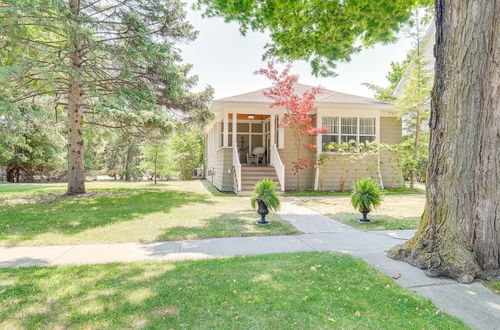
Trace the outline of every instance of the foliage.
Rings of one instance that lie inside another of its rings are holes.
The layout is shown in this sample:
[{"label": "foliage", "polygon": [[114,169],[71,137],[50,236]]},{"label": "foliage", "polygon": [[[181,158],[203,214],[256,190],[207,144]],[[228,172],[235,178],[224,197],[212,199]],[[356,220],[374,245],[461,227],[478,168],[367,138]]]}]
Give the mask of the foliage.
[{"label": "foliage", "polygon": [[271,214],[270,223],[265,229],[256,224],[254,212],[248,208],[248,200],[239,198],[224,196],[213,196],[197,181],[181,181],[159,182],[156,186],[149,182],[97,181],[87,183],[90,195],[76,199],[60,196],[64,192],[65,184],[12,184],[0,185],[0,246],[35,246],[69,244],[133,242],[143,242],[224,237],[286,235],[295,234],[299,232],[288,222],[280,218],[279,214]]},{"label": "foliage", "polygon": [[[82,150],[82,125],[94,125],[121,130],[129,136],[140,137],[148,136],[152,132],[169,132],[180,118],[185,122],[204,121],[210,117],[208,106],[212,96],[212,89],[208,88],[198,94],[190,91],[197,83],[197,77],[188,75],[192,66],[184,64],[176,43],[194,40],[197,34],[186,20],[186,15],[181,1],[113,0],[64,0],[44,1],[5,0],[0,5],[0,79],[3,90],[2,98],[7,105],[18,104],[24,105],[46,103],[57,112],[63,109],[76,120],[68,120],[68,144],[71,150],[68,160],[77,162]],[[81,172],[81,166],[67,168],[73,174]]]},{"label": "foliage", "polygon": [[222,16],[228,21],[237,21],[240,25],[240,31],[244,34],[249,30],[265,32],[269,31],[271,42],[266,45],[265,58],[278,58],[285,62],[300,60],[308,60],[315,75],[331,75],[335,66],[335,61],[349,61],[352,54],[378,43],[387,43],[395,40],[397,34],[409,19],[414,8],[419,5],[431,7],[433,0],[386,0],[328,1],[318,0],[302,1],[262,0],[198,0],[198,8],[203,9],[206,16]]},{"label": "foliage", "polygon": [[[404,180],[412,182],[412,180],[420,182],[426,182],[426,174],[428,159],[428,155],[429,151],[428,146],[428,134],[426,134],[424,139],[416,148],[411,136],[406,136],[401,143],[394,145],[386,145],[385,148],[392,156],[392,160],[398,167],[402,169]],[[414,188],[411,184],[409,188]]]},{"label": "foliage", "polygon": [[179,175],[174,170],[176,163],[175,155],[172,149],[168,147],[165,143],[158,143],[150,141],[141,146],[141,154],[140,159],[141,159],[139,167],[147,175],[151,178],[158,179],[168,180]]},{"label": "foliage", "polygon": [[[351,141],[341,143],[331,142],[323,146],[324,151],[329,153],[323,153],[318,156],[318,165],[321,171],[326,165],[327,159],[337,159],[339,162],[339,170],[340,174],[338,191],[343,192],[345,188],[347,177],[351,171],[357,171],[356,164],[366,164],[365,160],[369,157],[375,155],[387,146],[384,144],[379,144],[374,141],[372,142],[367,141],[363,143],[358,143],[354,140],[349,140]],[[372,171],[377,174],[381,185],[383,188],[383,182],[379,167],[376,165],[374,166],[368,166],[366,171]],[[321,179],[320,175],[320,185],[322,185]]]},{"label": "foliage", "polygon": [[374,97],[379,100],[384,101],[392,102],[397,99],[394,93],[399,83],[407,69],[408,65],[411,60],[411,53],[407,53],[407,57],[404,61],[400,62],[391,61],[391,70],[387,73],[386,77],[389,82],[389,87],[382,87],[374,84],[368,83],[362,83],[368,88],[375,92]]},{"label": "foliage", "polygon": [[202,136],[201,131],[198,127],[194,126],[193,127],[183,130],[178,131],[173,137],[171,141],[172,154],[174,159],[174,168],[176,172],[178,172],[182,180],[190,180],[192,177],[192,171],[196,168],[201,167],[203,163],[204,145],[204,140]]},{"label": "foliage", "polygon": [[[297,190],[293,191],[290,191],[283,194],[284,197],[303,197],[320,196],[318,197],[325,196],[349,196],[351,192],[344,191],[342,192],[336,191],[314,190]],[[419,194],[425,194],[425,189],[415,188],[400,187],[398,188],[386,189],[382,190],[385,195],[398,195]]]},{"label": "foliage", "polygon": [[497,294],[500,294],[500,281],[491,280],[484,283],[489,287],[489,288]]},{"label": "foliage", "polygon": [[[189,89],[196,85],[197,77],[187,75],[191,66],[183,64],[175,43],[194,40],[197,34],[185,19],[185,14],[181,1],[161,1],[127,0],[123,1],[87,0],[78,1],[78,15],[73,14],[68,1],[35,1],[7,0],[0,5],[0,13],[3,17],[0,30],[5,37],[0,41],[4,52],[11,55],[2,68],[3,78],[11,102],[18,102],[43,96],[54,101],[53,106],[64,105],[69,79],[74,73],[69,65],[73,38],[82,38],[80,75],[84,83],[84,107],[88,123],[119,127],[137,134],[146,133],[143,126],[169,128],[172,117],[158,105],[185,111],[191,118],[207,116],[206,107],[211,95],[210,88],[199,94],[190,93]],[[19,88],[27,84],[30,88]],[[14,56],[21,53],[26,56]]]},{"label": "foliage", "polygon": [[308,208],[325,216],[360,230],[366,231],[383,230],[413,230],[418,228],[421,216],[423,212],[426,199],[424,194],[416,195],[407,195],[397,194],[397,191],[390,191],[384,191],[384,202],[374,211],[370,212],[370,222],[359,223],[359,211],[353,209],[349,196],[339,196],[335,198],[298,199],[294,202],[301,206]]},{"label": "foliage", "polygon": [[400,96],[396,103],[396,114],[402,119],[404,126],[405,137],[399,148],[403,166],[404,175],[410,182],[410,186],[413,187],[415,181],[425,182],[425,169],[428,159],[428,147],[429,143],[428,124],[430,113],[430,97],[433,84],[433,74],[432,69],[422,52],[422,49],[425,45],[425,29],[431,16],[429,13],[421,13],[417,10],[411,19],[412,27],[408,29],[407,33],[414,41],[414,48],[411,53],[412,54],[411,61],[405,74],[405,82]]},{"label": "foliage", "polygon": [[[314,103],[316,99],[316,95],[322,92],[321,88],[313,88],[303,93],[303,95],[298,95],[295,90],[295,86],[298,80],[298,76],[289,74],[291,66],[289,64],[281,73],[276,70],[272,62],[269,62],[267,68],[259,70],[256,72],[265,76],[273,82],[274,86],[269,89],[264,91],[263,94],[273,100],[270,107],[282,107],[286,109],[286,114],[282,124],[283,127],[292,127],[296,141],[297,154],[302,156],[301,150],[303,146],[316,152],[316,146],[302,143],[301,136],[315,136],[319,133],[325,132],[325,128],[316,128],[311,125],[312,120],[311,115],[314,109]],[[293,164],[292,172],[296,175],[302,170],[308,167],[316,167],[316,162],[312,161],[305,157],[299,157]]]},{"label": "foliage", "polygon": [[258,198],[262,200],[270,210],[275,210],[275,211],[279,210],[280,206],[280,200],[278,196],[275,191],[277,189],[277,185],[270,179],[266,178],[258,182],[255,186],[254,191],[251,197],[251,204],[253,208],[256,208],[256,203]]},{"label": "foliage", "polygon": [[0,293],[0,317],[4,328],[62,328],[70,324],[75,328],[95,329],[144,327],[154,329],[172,328],[271,329],[291,328],[308,329],[338,328],[343,329],[356,329],[370,327],[381,329],[468,329],[461,321],[438,310],[430,301],[404,289],[392,280],[358,259],[346,254],[323,252],[302,252],[191,261],[166,261],[49,267],[16,267],[0,269],[0,282],[4,284]]},{"label": "foliage", "polygon": [[351,203],[353,207],[361,212],[366,209],[368,213],[370,212],[382,203],[382,194],[383,194],[378,185],[372,178],[364,178],[356,182],[352,189],[351,198]]},{"label": "foliage", "polygon": [[44,179],[51,180],[51,175],[52,171],[59,170],[63,167],[63,154],[65,150],[64,140],[60,133],[61,129],[61,123],[56,123],[51,111],[46,107],[40,107],[36,105],[18,106],[14,105],[8,106],[0,102],[0,125],[0,166],[4,166],[6,169],[8,181],[21,180],[35,180],[36,177],[43,181]]}]

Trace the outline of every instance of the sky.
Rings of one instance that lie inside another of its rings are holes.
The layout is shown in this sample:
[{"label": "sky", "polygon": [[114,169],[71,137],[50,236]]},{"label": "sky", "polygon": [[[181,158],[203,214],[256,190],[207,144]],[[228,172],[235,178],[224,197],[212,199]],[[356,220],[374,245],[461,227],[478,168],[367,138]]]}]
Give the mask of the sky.
[{"label": "sky", "polygon": [[[263,47],[270,40],[267,34],[248,32],[245,37],[240,34],[237,22],[226,23],[222,18],[202,18],[201,13],[190,8],[193,0],[189,0],[187,8],[188,14],[187,18],[199,33],[198,37],[195,41],[180,46],[184,61],[193,65],[192,73],[199,76],[198,90],[202,89],[207,85],[211,85],[215,90],[215,99],[241,94],[272,85],[267,78],[253,74],[257,70],[266,66],[266,61],[262,61]],[[354,55],[350,63],[339,63],[335,71],[338,76],[327,78],[320,78],[312,76],[309,64],[303,61],[292,63],[291,73],[298,74],[300,83],[316,86],[351,94],[372,97],[373,92],[361,84],[367,82],[387,87],[388,83],[385,77],[390,68],[391,61],[402,61],[411,47],[411,42],[402,35],[396,43],[388,45],[378,45]]]}]

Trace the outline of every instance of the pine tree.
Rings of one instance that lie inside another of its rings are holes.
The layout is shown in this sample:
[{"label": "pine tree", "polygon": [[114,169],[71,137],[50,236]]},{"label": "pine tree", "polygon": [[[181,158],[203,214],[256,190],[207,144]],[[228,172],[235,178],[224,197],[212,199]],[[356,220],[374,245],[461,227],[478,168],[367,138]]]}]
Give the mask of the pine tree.
[{"label": "pine tree", "polygon": [[68,195],[85,193],[85,182],[83,136],[83,125],[94,125],[120,129],[131,136],[147,136],[151,130],[169,130],[173,124],[172,108],[185,113],[184,117],[189,121],[205,120],[210,116],[207,110],[212,93],[211,88],[199,93],[193,93],[189,90],[196,85],[197,78],[189,75],[190,66],[183,63],[175,43],[194,40],[197,34],[186,20],[182,2],[175,0],[32,0],[4,0],[0,5],[0,55],[5,55],[1,60],[0,77],[3,89],[1,97],[5,103],[50,103],[58,113],[62,109],[67,115],[68,157]]}]

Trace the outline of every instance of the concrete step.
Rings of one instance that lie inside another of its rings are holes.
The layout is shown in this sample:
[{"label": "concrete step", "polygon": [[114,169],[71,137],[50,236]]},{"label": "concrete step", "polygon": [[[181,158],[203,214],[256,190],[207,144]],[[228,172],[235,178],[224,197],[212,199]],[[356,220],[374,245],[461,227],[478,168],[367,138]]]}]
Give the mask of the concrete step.
[{"label": "concrete step", "polygon": [[275,169],[274,167],[266,166],[242,166],[242,171],[275,171]]},{"label": "concrete step", "polygon": [[[243,179],[242,177],[242,184],[249,183],[256,183],[265,178],[258,177],[260,178],[248,178],[244,177]],[[267,177],[267,178],[272,180],[273,182],[278,183],[280,183],[279,182],[278,178],[271,178]]]},{"label": "concrete step", "polygon": [[273,169],[273,171],[241,171],[242,174],[251,175],[249,176],[266,175],[276,175],[276,173]]},{"label": "concrete step", "polygon": [[259,175],[246,175],[242,174],[242,180],[248,179],[249,180],[260,180],[264,178],[274,179],[278,179],[277,175],[276,174],[272,175],[265,174]]}]

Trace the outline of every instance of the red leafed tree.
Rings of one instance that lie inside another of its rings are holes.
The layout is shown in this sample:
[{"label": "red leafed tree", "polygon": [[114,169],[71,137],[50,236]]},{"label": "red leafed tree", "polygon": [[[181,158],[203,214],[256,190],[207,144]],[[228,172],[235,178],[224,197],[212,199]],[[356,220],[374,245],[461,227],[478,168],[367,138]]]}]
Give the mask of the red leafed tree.
[{"label": "red leafed tree", "polygon": [[289,127],[293,129],[298,158],[293,164],[292,171],[297,177],[297,189],[299,172],[308,167],[317,167],[317,161],[299,155],[304,155],[303,148],[307,148],[316,153],[317,147],[311,144],[305,144],[302,140],[304,136],[315,136],[319,133],[323,133],[327,130],[323,127],[319,128],[312,126],[312,119],[311,115],[314,109],[314,103],[316,99],[316,95],[323,91],[320,87],[310,89],[306,91],[301,95],[297,93],[295,87],[299,77],[295,75],[290,74],[291,65],[287,65],[280,73],[275,67],[273,62],[269,62],[266,67],[255,72],[265,76],[273,82],[273,87],[264,91],[263,94],[273,100],[270,107],[282,107],[286,109],[286,113],[283,120],[280,124],[284,127]]}]

